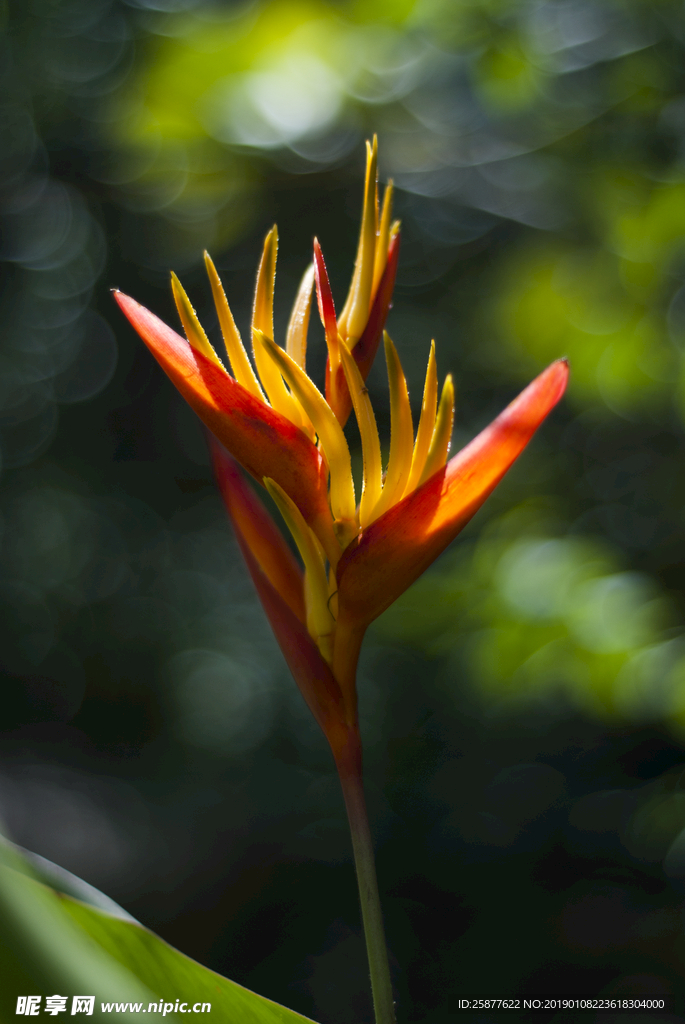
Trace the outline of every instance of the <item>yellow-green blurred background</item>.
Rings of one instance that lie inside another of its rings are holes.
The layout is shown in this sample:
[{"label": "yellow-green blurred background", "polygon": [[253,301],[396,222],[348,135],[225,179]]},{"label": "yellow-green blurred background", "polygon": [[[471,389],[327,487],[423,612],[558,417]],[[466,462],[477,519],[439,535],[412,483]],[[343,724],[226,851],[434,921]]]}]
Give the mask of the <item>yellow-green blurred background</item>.
[{"label": "yellow-green blurred background", "polygon": [[[96,884],[175,945],[211,967],[326,1024],[372,1020],[345,816],[329,753],[281,661],[215,494],[201,429],[110,301],[109,287],[121,287],[175,325],[167,273],[179,272],[212,338],[217,329],[200,255],[211,250],[239,325],[246,332],[261,241],[275,219],[281,232],[275,318],[282,333],[315,233],[321,241],[339,304],[351,272],[361,197],[364,138],[379,134],[381,180],[394,179],[403,238],[396,299],[388,322],[418,407],[430,340],[436,338],[439,371],[455,373],[458,407],[453,448],[469,440],[546,363],[567,354],[573,375],[567,398],[460,540],[371,630],[360,670],[360,698],[372,816],[401,1021],[448,1022],[458,994],[681,992],[685,951],[681,911],[685,865],[685,361],[685,9],[673,0],[279,0],[241,3],[195,0],[27,0],[2,7],[0,197],[2,342],[0,350],[1,690],[0,813],[14,839]],[[387,388],[380,365],[370,375],[372,397],[387,443]],[[322,334],[312,323],[310,365],[323,371]]]}]

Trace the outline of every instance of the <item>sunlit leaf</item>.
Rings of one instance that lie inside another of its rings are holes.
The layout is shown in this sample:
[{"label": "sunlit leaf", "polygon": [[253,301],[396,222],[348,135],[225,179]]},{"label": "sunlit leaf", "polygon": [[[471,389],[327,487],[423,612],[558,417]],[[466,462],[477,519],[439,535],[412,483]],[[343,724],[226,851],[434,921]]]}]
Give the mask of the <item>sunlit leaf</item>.
[{"label": "sunlit leaf", "polygon": [[32,869],[11,846],[0,844],[0,988],[4,1001],[0,1003],[0,1021],[15,1020],[16,996],[29,993],[73,995],[95,995],[94,1019],[110,1019],[100,1008],[100,1003],[139,1003],[140,1011],[122,1010],[117,1013],[117,1020],[138,1021],[151,1003],[170,1002],[210,1003],[213,1019],[253,1024],[295,1024],[309,1020],[209,970],[178,951],[132,919],[126,919],[115,905],[110,913],[93,905],[101,895],[77,878],[41,859],[36,862],[41,874],[89,898],[90,904],[56,891],[32,877]]}]

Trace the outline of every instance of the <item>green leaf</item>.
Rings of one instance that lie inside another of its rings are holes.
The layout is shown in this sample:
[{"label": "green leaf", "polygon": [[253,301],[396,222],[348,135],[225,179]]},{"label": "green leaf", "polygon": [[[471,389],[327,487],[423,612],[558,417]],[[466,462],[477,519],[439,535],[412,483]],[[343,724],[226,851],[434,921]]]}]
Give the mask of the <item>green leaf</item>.
[{"label": "green leaf", "polygon": [[[305,1024],[309,1019],[254,993],[208,969],[168,945],[87,884],[41,858],[31,855],[32,867],[8,844],[0,844],[0,1023],[16,1022],[16,996],[33,993],[69,995],[84,995],[96,995],[94,1019],[112,1020],[111,1013],[102,1013],[100,1003],[141,1003],[146,1009],[136,1012],[117,1012],[117,1021],[147,1020],[148,1003],[196,1003],[211,1003],[211,1018],[238,1024]],[[55,891],[31,876],[35,871],[61,888],[79,891],[80,899]]]},{"label": "green leaf", "polygon": [[71,917],[115,959],[135,972],[142,981],[155,990],[167,1001],[183,1000],[212,1002],[212,1013],[219,1011],[221,1020],[239,1022],[243,1024],[302,1024],[310,1019],[254,993],[206,968],[169,945],[142,925],[114,918],[100,911],[65,897],[64,906]]},{"label": "green leaf", "polygon": [[47,859],[24,848],[16,845],[0,835],[0,842],[5,844],[19,855],[12,867],[58,892],[104,911],[110,915],[131,921],[136,920],[112,899],[82,879]]},{"label": "green leaf", "polygon": [[[32,994],[93,995],[98,1008],[101,1001],[142,1002],[146,1005],[155,998],[155,993],[121,962],[111,957],[63,908],[70,900],[29,877],[29,868],[16,851],[7,845],[0,844],[0,994],[0,1018],[3,1022],[16,1021],[16,996]],[[117,1019],[130,1022],[138,1019],[138,1015],[123,1011]],[[100,1011],[93,1016],[100,1019]]]}]

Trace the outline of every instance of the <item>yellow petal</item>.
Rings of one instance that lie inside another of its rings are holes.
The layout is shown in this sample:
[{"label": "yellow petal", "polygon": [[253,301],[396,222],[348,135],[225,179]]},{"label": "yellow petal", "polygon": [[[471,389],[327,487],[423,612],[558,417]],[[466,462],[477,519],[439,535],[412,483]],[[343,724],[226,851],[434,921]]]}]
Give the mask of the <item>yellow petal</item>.
[{"label": "yellow petal", "polygon": [[422,475],[434,430],[437,404],[437,371],[435,355],[435,344],[432,340],[427,370],[420,418],[409,477],[404,493],[407,495],[417,487]]},{"label": "yellow petal", "polygon": [[316,538],[309,528],[296,505],[281,487],[272,479],[265,477],[263,482],[270,495],[278,507],[295,541],[305,566],[305,581],[304,585],[307,627],[310,634],[315,641],[323,657],[330,663],[332,656],[335,622],[329,608],[329,586],[322,551]]},{"label": "yellow petal", "polygon": [[[307,335],[311,309],[312,291],[315,275],[315,270],[313,262],[304,273],[291,314],[286,337],[286,351],[302,369],[306,372]],[[315,431],[307,414],[298,402],[298,410],[302,423],[302,430],[314,441]]]},{"label": "yellow petal", "polygon": [[222,333],[228,356],[235,379],[256,397],[265,400],[264,394],[247,355],[239,333],[234,321],[221,281],[209,254],[205,251],[204,256],[205,264],[209,279]]},{"label": "yellow petal", "polygon": [[287,331],[286,342],[286,350],[289,356],[306,372],[306,362],[307,334],[310,316],[312,293],[315,275],[315,269],[313,261],[307,269],[302,279],[291,315]]},{"label": "yellow petal", "polygon": [[354,484],[352,474],[350,453],[342,428],[330,407],[309,377],[304,373],[293,359],[270,339],[256,330],[255,335],[256,347],[262,347],[265,360],[270,358],[286,380],[293,393],[301,404],[316,430],[328,462],[330,473],[330,504],[341,541],[346,544],[357,534]]},{"label": "yellow petal", "polygon": [[363,212],[358,249],[353,277],[346,303],[338,320],[340,334],[347,339],[348,347],[352,349],[360,337],[368,318],[373,286],[376,242],[376,197],[377,165],[377,140],[374,135],[373,145],[367,144],[367,160]]},{"label": "yellow petal", "polygon": [[424,467],[418,485],[419,486],[445,465],[450,446],[454,417],[454,409],[455,403],[453,379],[450,373],[445,380],[438,409],[433,435]]},{"label": "yellow petal", "polygon": [[273,304],[278,237],[275,225],[265,238],[263,253],[258,272],[252,319],[252,338],[253,356],[258,373],[272,407],[288,418],[294,424],[306,431],[306,422],[298,404],[286,388],[280,373],[269,358],[265,356],[263,347],[255,342],[255,335],[260,334],[272,339],[274,334],[273,319]]},{"label": "yellow petal", "polygon": [[253,310],[252,328],[260,331],[268,337],[274,338],[273,315],[273,303],[278,243],[277,228],[275,224],[265,238],[262,257],[258,271]]},{"label": "yellow petal", "polygon": [[253,328],[252,337],[254,358],[263,384],[272,407],[285,416],[294,424],[307,433],[306,422],[299,404],[285,386],[280,372],[273,363],[266,355],[258,339],[266,337],[259,331]]},{"label": "yellow petal", "polygon": [[381,495],[381,480],[382,472],[380,442],[376,423],[368,392],[355,361],[345,346],[340,346],[340,354],[361,437],[363,458],[363,481],[359,512],[360,526],[362,530],[371,520],[371,514]]},{"label": "yellow petal", "polygon": [[[386,186],[384,194],[382,210],[376,245],[372,292],[372,297],[376,293],[379,283],[387,262],[388,249],[390,238],[393,191],[393,183],[391,179]],[[393,226],[396,232],[399,228],[399,222],[395,222]]]},{"label": "yellow petal", "polygon": [[391,422],[391,439],[387,473],[380,498],[372,513],[372,521],[380,516],[402,497],[408,479],[411,466],[413,446],[413,424],[406,379],[395,347],[388,334],[384,331],[384,344],[389,383]]},{"label": "yellow petal", "polygon": [[209,341],[201,325],[186,293],[176,275],[172,271],[171,276],[172,290],[176,305],[187,339],[191,346],[225,370],[213,347]]}]

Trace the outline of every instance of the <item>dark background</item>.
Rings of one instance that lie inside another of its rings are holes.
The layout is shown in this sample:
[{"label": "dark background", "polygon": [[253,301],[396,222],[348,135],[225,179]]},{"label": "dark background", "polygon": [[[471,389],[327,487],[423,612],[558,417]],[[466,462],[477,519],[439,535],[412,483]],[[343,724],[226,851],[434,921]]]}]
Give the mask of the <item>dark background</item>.
[{"label": "dark background", "polygon": [[[467,441],[551,359],[568,354],[573,377],[568,396],[464,535],[369,633],[358,677],[369,799],[401,1022],[448,1022],[458,995],[685,993],[682,904],[685,868],[685,642],[683,633],[685,340],[685,14],[680,3],[607,0],[207,3],[179,0],[28,0],[2,8],[1,116],[2,348],[0,352],[1,669],[0,811],[12,838],[88,879],[182,951],[247,986],[327,1024],[372,1020],[349,839],[332,760],[273,642],[216,495],[200,427],[114,306],[108,288],[120,286],[176,326],[167,272],[178,271],[213,338],[216,328],[200,254],[210,249],[245,337],[262,237],[276,219],[281,237],[276,303],[280,339],[315,233],[321,239],[339,304],[351,272],[361,198],[364,138],[379,132],[381,180],[394,177],[404,238],[396,300],[389,321],[418,409],[430,338],[436,338],[440,374],[455,373],[458,406],[454,448]],[[370,377],[374,405],[387,442],[387,389],[380,365]],[[312,324],[310,366],[322,368],[322,335]]]}]

